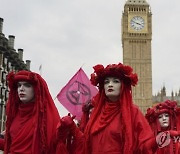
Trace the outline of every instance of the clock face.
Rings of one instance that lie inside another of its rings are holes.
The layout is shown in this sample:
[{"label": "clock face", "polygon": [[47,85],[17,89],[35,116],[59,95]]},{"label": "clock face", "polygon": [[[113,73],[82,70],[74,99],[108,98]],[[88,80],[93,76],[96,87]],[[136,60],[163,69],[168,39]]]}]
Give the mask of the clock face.
[{"label": "clock face", "polygon": [[132,28],[137,31],[139,31],[144,28],[145,21],[144,20],[141,16],[135,16],[131,19],[130,24],[131,28]]}]

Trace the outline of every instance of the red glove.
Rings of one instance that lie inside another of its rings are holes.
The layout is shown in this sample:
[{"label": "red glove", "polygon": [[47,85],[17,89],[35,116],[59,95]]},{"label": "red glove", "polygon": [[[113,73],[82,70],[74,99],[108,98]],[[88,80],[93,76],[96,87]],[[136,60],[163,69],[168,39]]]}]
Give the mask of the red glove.
[{"label": "red glove", "polygon": [[68,116],[63,117],[61,120],[61,124],[62,126],[60,127],[64,127],[68,129],[69,128],[71,128],[74,123],[73,119],[76,117],[74,116],[71,117],[69,113]]}]

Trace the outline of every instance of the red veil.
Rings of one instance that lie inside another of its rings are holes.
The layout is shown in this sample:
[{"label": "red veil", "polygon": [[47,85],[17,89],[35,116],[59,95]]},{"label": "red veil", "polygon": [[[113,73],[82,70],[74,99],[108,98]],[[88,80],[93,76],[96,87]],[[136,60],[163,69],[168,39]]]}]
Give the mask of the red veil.
[{"label": "red veil", "polygon": [[[9,87],[10,88],[9,97],[7,104],[7,108],[6,112],[7,116],[6,126],[5,147],[4,153],[6,154],[9,153],[9,149],[11,148],[18,149],[21,151],[24,147],[26,143],[31,143],[32,145],[31,153],[36,154],[47,154],[50,149],[50,145],[55,133],[57,124],[58,123],[60,118],[57,109],[49,92],[48,87],[44,79],[38,74],[33,72],[25,71],[19,71],[19,72],[15,74],[12,72],[9,74],[7,78]],[[12,143],[10,131],[12,123],[22,103],[20,101],[17,92],[17,82],[19,81],[25,81],[30,82],[33,86],[35,93],[35,100],[34,105],[30,107],[31,109],[32,115],[30,119],[25,119],[23,120],[28,121],[21,127],[25,127],[27,128],[22,128],[23,131],[19,131],[17,139]],[[26,136],[30,136],[31,140]]]}]

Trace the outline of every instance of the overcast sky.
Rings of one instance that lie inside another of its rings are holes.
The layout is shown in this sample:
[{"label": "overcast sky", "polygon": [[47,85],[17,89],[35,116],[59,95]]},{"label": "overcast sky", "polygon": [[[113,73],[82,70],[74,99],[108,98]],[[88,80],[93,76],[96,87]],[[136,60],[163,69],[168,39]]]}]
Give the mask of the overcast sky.
[{"label": "overcast sky", "polygon": [[[93,70],[92,67],[95,65],[100,63],[104,65],[111,63],[115,63],[122,62],[121,26],[122,13],[126,0],[0,0],[0,17],[4,19],[3,28],[3,32],[6,36],[11,35],[15,35],[15,49],[21,48],[24,49],[24,60],[31,60],[31,70],[39,73],[39,66],[42,65],[42,76],[47,82],[53,98],[54,98],[81,66],[89,77]],[[180,40],[180,0],[147,0],[151,7],[153,32],[152,39],[152,62],[153,84],[153,94],[156,94],[162,87],[164,85],[166,86],[168,95],[170,95],[171,91],[179,91],[180,85],[180,46],[179,48]],[[60,115],[66,114],[66,112],[56,99],[55,101],[60,111]]]}]

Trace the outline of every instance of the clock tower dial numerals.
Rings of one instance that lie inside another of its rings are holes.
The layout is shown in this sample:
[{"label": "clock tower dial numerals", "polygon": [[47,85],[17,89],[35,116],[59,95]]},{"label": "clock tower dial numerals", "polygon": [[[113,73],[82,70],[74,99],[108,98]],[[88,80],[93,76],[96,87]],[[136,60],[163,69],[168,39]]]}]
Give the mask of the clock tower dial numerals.
[{"label": "clock tower dial numerals", "polygon": [[145,22],[143,18],[144,17],[139,16],[135,16],[130,20],[130,24],[131,28],[132,28],[137,31],[139,31],[143,29],[144,27]]}]

